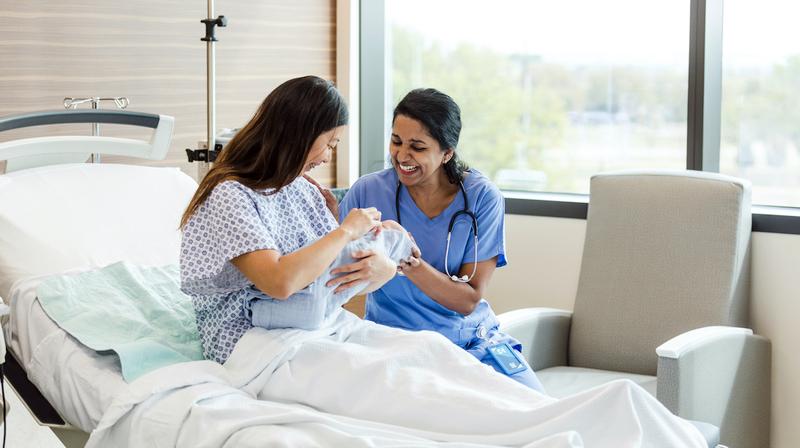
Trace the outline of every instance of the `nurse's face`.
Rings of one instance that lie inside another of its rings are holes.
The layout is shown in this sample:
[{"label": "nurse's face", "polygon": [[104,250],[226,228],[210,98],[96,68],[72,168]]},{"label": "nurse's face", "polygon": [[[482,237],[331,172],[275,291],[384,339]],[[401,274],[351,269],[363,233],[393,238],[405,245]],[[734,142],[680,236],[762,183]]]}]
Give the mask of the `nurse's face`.
[{"label": "nurse's face", "polygon": [[314,141],[304,164],[303,172],[306,173],[323,164],[331,161],[332,154],[336,147],[344,130],[345,126],[341,126],[323,133]]},{"label": "nurse's face", "polygon": [[439,182],[447,179],[443,167],[443,163],[451,157],[452,149],[443,151],[437,140],[429,135],[427,129],[421,122],[403,115],[398,115],[394,120],[390,144],[390,156],[401,183],[408,187],[421,185],[432,182]]}]

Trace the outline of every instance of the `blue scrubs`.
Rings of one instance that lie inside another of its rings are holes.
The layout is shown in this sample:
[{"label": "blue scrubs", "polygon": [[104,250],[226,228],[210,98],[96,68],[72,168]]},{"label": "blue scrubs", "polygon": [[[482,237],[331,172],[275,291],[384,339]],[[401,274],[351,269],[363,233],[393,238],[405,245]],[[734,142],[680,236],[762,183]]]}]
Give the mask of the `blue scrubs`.
[{"label": "blue scrubs", "polygon": [[[378,290],[369,294],[366,303],[366,319],[385,325],[411,330],[432,330],[440,333],[475,356],[482,362],[503,373],[487,350],[490,345],[506,342],[520,352],[522,346],[517,340],[498,331],[498,322],[488,303],[482,299],[471,314],[466,316],[446,308],[425,294],[406,277],[396,276]],[[478,262],[497,257],[497,268],[506,265],[504,242],[504,200],[499,190],[479,171],[471,169],[464,179],[464,186],[470,206],[478,222]],[[463,196],[459,193],[448,207],[438,216],[430,219],[417,207],[406,188],[400,188],[399,205],[403,225],[412,235],[420,248],[424,260],[443,273],[448,225],[452,215],[465,208]],[[382,219],[398,220],[395,208],[395,200],[398,183],[397,173],[391,168],[361,177],[348,192],[340,204],[341,220],[354,208],[376,207],[382,213]],[[448,265],[449,272],[456,275],[463,264],[475,262],[474,244],[469,217],[462,215],[455,222],[452,233]],[[531,368],[508,376],[536,390],[544,390]]]}]

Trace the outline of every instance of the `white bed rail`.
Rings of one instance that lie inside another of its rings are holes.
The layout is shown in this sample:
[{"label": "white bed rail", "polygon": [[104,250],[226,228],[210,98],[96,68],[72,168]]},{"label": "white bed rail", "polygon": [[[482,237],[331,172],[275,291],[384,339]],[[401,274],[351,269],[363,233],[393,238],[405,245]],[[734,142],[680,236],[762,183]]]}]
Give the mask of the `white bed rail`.
[{"label": "white bed rail", "polygon": [[128,111],[98,110],[61,110],[38,112],[0,118],[0,132],[20,128],[45,125],[81,123],[96,123],[119,124],[150,128],[155,129],[149,141],[124,138],[96,136],[59,136],[26,138],[0,143],[0,160],[7,160],[6,173],[14,171],[39,166],[73,162],[84,162],[94,153],[110,155],[128,156],[154,160],[162,160],[168,152],[174,128],[174,118],[170,116]]}]

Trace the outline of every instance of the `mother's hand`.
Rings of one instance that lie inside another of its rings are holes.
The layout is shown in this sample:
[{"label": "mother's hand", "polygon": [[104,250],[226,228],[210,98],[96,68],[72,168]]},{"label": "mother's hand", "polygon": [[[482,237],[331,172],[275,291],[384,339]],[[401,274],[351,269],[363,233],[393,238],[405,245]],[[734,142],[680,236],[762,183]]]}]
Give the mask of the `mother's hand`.
[{"label": "mother's hand", "polygon": [[338,285],[334,292],[337,293],[363,283],[374,285],[376,289],[390,280],[395,274],[398,266],[382,252],[376,252],[372,250],[355,251],[352,255],[358,261],[333,269],[330,273],[334,275],[343,274],[329,281],[325,286],[331,286]]}]

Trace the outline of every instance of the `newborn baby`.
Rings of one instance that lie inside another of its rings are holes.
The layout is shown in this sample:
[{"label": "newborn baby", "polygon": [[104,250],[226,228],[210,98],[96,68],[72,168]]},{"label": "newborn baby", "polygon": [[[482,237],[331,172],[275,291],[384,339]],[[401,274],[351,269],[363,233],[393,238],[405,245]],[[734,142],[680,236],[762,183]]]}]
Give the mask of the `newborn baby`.
[{"label": "newborn baby", "polygon": [[286,328],[296,328],[310,330],[320,328],[328,318],[340,312],[341,306],[366,288],[367,284],[363,283],[334,294],[335,286],[325,286],[334,277],[329,273],[334,268],[354,262],[351,253],[362,250],[371,250],[383,252],[396,264],[410,257],[414,244],[407,232],[396,221],[382,221],[381,232],[372,231],[357,240],[350,242],[344,247],[328,269],[311,284],[284,300],[273,299],[254,287],[251,288],[255,294],[244,304],[249,313],[253,325],[267,329]]}]

